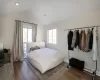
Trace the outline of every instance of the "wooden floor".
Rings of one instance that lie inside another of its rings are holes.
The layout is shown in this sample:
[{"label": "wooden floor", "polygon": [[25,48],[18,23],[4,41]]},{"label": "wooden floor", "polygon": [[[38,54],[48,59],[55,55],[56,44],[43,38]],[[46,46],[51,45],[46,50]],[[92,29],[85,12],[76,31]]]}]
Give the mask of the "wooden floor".
[{"label": "wooden floor", "polygon": [[37,76],[35,74],[27,64],[25,61],[23,62],[18,62],[14,63],[14,70],[15,76],[15,80],[39,80]]},{"label": "wooden floor", "polygon": [[[14,63],[14,68],[15,76],[16,80],[39,80],[37,76],[35,74],[27,64],[25,61],[23,62],[18,62]],[[69,70],[64,73],[65,74],[61,76],[58,80],[92,80],[92,76],[89,75],[85,73],[75,69],[71,68]],[[100,80],[100,79],[98,76],[96,80]]]}]

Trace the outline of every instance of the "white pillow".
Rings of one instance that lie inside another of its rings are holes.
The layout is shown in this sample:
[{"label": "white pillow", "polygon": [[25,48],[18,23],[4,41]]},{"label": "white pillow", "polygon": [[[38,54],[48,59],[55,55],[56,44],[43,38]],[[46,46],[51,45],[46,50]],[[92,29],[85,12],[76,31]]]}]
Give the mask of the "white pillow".
[{"label": "white pillow", "polygon": [[27,51],[29,52],[31,47],[33,47],[37,46],[41,48],[45,48],[45,42],[30,42],[32,43],[28,43],[27,46]]}]

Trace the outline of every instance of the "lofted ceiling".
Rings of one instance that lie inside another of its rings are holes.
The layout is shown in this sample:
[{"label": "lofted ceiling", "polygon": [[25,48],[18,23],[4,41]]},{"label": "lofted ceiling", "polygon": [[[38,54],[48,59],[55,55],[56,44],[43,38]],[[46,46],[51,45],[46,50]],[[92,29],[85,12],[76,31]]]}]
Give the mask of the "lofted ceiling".
[{"label": "lofted ceiling", "polygon": [[[27,10],[31,13],[36,22],[42,24],[48,24],[59,21],[60,20],[62,20],[68,18],[72,16],[79,15],[79,14],[91,11],[98,10],[100,9],[100,0],[0,0],[0,15],[8,15],[12,13],[14,14],[15,13]],[[19,6],[17,6],[14,4],[18,1],[19,2]]]}]

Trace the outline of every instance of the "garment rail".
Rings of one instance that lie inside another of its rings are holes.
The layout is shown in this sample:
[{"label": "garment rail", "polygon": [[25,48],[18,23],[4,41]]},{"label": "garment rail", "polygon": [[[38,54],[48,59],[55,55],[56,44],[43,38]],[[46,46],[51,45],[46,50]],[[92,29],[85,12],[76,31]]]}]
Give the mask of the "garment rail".
[{"label": "garment rail", "polygon": [[[78,28],[66,29],[63,31],[75,30],[83,29],[90,28],[100,27],[100,25],[96,26],[94,26],[84,27]],[[95,61],[96,63],[96,68],[94,72],[93,70],[92,80],[96,80],[96,76],[97,68],[97,60]],[[69,49],[68,52],[68,59],[70,59],[69,56],[70,58],[69,53]],[[69,64],[67,67],[69,68]]]},{"label": "garment rail", "polygon": [[63,31],[72,30],[76,30],[74,29],[78,30],[76,29],[82,29],[89,28],[100,27],[100,25],[96,26],[94,26],[84,27],[78,28],[66,29]]}]

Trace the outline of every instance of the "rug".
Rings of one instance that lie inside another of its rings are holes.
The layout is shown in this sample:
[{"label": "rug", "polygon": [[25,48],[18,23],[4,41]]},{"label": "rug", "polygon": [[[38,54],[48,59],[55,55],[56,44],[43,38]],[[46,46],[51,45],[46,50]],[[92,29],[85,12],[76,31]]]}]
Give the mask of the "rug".
[{"label": "rug", "polygon": [[59,65],[56,67],[48,71],[43,74],[38,71],[34,66],[32,66],[28,60],[25,60],[30,67],[40,80],[57,80],[66,72],[67,68],[67,64],[64,62]]}]

